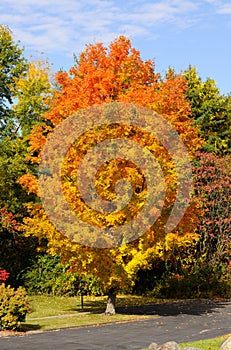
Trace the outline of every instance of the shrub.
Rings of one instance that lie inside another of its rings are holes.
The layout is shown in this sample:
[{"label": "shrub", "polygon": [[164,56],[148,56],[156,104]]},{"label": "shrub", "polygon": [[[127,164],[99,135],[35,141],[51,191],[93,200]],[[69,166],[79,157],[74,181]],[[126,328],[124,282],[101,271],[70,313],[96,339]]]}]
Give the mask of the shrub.
[{"label": "shrub", "polygon": [[91,275],[81,277],[78,273],[74,273],[69,271],[69,265],[64,265],[60,262],[60,258],[57,256],[42,255],[44,256],[39,256],[37,260],[32,267],[25,272],[23,276],[25,286],[29,294],[36,294],[55,295],[60,296],[64,295],[71,296],[75,296],[79,294],[88,295],[102,295],[102,288],[100,283],[98,279]]},{"label": "shrub", "polygon": [[58,257],[54,257],[43,255],[44,256],[39,256],[32,266],[24,272],[23,277],[24,285],[27,290],[29,294],[53,294],[53,290],[58,281],[59,286],[61,283],[61,279],[66,278],[65,268],[60,262]]},{"label": "shrub", "polygon": [[218,298],[231,298],[231,264],[226,261],[216,260],[218,261],[212,260],[208,261],[205,256],[198,255],[196,248],[197,248],[197,242],[195,242],[195,251],[192,245],[188,251],[180,250],[172,251],[170,256],[165,261],[155,260],[151,270],[140,270],[137,275],[137,279],[133,289],[133,294],[146,294],[160,298]]},{"label": "shrub", "polygon": [[213,298],[217,297],[230,298],[231,294],[231,271],[227,271],[221,275],[209,265],[197,266],[190,270],[184,269],[181,274],[175,273],[170,274],[162,276],[162,278],[157,284],[153,290],[152,294],[157,297],[168,298],[177,298],[181,299],[188,298]]},{"label": "shrub", "polygon": [[20,287],[16,290],[2,283],[0,286],[0,329],[16,330],[20,329],[21,323],[25,321],[26,314],[28,313],[29,309],[28,296],[25,289],[22,287]]}]

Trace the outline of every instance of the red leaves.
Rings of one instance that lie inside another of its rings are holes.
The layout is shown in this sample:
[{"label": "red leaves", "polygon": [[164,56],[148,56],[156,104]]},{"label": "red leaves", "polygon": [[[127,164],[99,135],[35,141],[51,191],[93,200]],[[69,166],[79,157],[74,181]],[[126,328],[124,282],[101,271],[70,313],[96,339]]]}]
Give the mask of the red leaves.
[{"label": "red leaves", "polygon": [[1,230],[6,230],[10,232],[14,232],[14,231],[18,230],[18,225],[15,217],[10,211],[9,213],[5,207],[1,207],[3,208],[0,208],[0,232],[1,234]]},{"label": "red leaves", "polygon": [[198,165],[194,168],[195,178],[195,191],[201,202],[204,210],[204,214],[200,219],[200,223],[198,226],[199,233],[207,239],[206,243],[210,252],[221,250],[226,251],[230,254],[231,244],[230,236],[231,230],[231,219],[230,215],[231,211],[231,173],[230,168],[231,160],[231,156],[218,157],[210,153],[198,153],[197,156]]},{"label": "red leaves", "polygon": [[2,269],[4,270],[0,270],[0,281],[4,281],[8,279],[9,275],[9,274],[6,270]]}]

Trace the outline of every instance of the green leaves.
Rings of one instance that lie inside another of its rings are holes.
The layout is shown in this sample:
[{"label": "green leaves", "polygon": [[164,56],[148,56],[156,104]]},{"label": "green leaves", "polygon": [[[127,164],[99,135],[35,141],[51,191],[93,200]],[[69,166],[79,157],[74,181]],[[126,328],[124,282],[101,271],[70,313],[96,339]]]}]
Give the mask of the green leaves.
[{"label": "green leaves", "polygon": [[15,85],[12,91],[14,95],[17,100],[13,106],[13,112],[18,124],[18,130],[23,137],[27,136],[34,125],[42,122],[44,117],[44,113],[48,111],[50,100],[52,95],[51,82],[51,75],[50,68],[48,63],[44,61],[39,60],[36,62],[32,62],[28,63],[27,71],[21,74],[15,81]]},{"label": "green leaves", "polygon": [[204,150],[218,154],[227,154],[231,152],[231,96],[222,96],[219,91],[214,80],[208,78],[204,83],[200,78],[195,67],[190,67],[186,72],[185,70],[184,76],[188,84],[188,88],[186,93],[188,101],[190,102],[192,109],[192,118],[194,121],[194,125],[198,126],[200,131],[200,136],[206,140],[206,143],[203,147]]},{"label": "green leaves", "polygon": [[1,133],[0,138],[4,135],[9,135],[12,131],[14,123],[14,120],[11,109],[11,105],[15,96],[11,89],[15,83],[15,79],[19,77],[26,68],[26,59],[22,56],[23,50],[18,44],[14,42],[11,31],[6,27],[0,25],[0,129]]},{"label": "green leaves", "polygon": [[26,157],[27,153],[26,144],[19,140],[15,141],[8,138],[6,138],[1,142],[0,153],[0,203],[8,207],[9,210],[14,212],[20,212],[26,214],[22,204],[31,199],[22,188],[18,181],[18,178],[27,172],[31,171],[31,165],[26,161]]}]

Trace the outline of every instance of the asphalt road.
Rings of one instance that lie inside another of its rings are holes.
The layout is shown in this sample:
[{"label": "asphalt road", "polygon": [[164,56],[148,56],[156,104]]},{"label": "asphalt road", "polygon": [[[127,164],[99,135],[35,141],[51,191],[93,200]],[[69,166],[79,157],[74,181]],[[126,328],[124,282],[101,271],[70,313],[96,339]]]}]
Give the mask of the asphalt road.
[{"label": "asphalt road", "polygon": [[129,313],[146,314],[154,316],[149,319],[132,322],[127,322],[97,326],[65,329],[29,334],[24,336],[8,337],[0,338],[0,350],[104,350],[108,349],[113,350],[140,350],[153,342],[160,344],[172,340],[179,342],[193,341],[207,339],[231,333],[231,301],[187,301],[159,305],[155,304],[147,307],[122,309],[124,313]]}]

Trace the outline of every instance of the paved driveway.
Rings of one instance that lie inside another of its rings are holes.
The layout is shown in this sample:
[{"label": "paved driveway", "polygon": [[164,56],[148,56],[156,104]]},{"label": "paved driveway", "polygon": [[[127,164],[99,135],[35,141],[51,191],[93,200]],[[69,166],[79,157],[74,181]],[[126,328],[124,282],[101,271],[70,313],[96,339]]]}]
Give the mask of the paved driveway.
[{"label": "paved driveway", "polygon": [[141,308],[123,309],[123,312],[142,314],[148,314],[154,316],[149,319],[132,322],[126,322],[108,325],[76,328],[29,334],[25,336],[0,338],[0,350],[102,350],[106,349],[115,350],[140,350],[148,345],[152,342],[156,342],[160,344],[167,341],[174,340],[177,342],[190,341],[206,339],[231,333],[231,301],[218,302],[206,301],[187,301],[159,305],[155,304],[150,306]]}]

